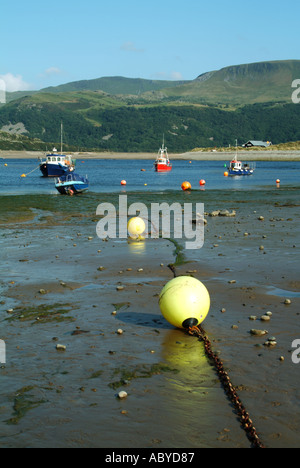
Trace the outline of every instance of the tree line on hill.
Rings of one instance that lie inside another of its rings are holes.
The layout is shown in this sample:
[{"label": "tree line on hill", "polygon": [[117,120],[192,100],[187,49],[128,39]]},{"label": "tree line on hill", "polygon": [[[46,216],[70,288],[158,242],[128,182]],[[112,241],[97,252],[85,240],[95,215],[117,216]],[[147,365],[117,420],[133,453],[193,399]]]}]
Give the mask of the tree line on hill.
[{"label": "tree line on hill", "polygon": [[[38,139],[45,143],[44,150],[47,145],[60,141],[60,121],[64,123],[64,143],[76,150],[86,150],[128,152],[156,152],[162,142],[163,134],[170,152],[179,153],[189,151],[195,147],[212,148],[234,145],[237,138],[240,144],[250,140],[269,140],[275,144],[300,140],[300,106],[293,104],[257,104],[245,106],[234,111],[210,107],[199,107],[190,105],[140,106],[126,106],[114,108],[92,108],[82,111],[74,111],[63,104],[43,103],[36,105],[22,105],[22,100],[0,107],[0,129],[6,125],[22,122],[27,130],[26,137]],[[5,147],[5,139],[0,145]]]}]

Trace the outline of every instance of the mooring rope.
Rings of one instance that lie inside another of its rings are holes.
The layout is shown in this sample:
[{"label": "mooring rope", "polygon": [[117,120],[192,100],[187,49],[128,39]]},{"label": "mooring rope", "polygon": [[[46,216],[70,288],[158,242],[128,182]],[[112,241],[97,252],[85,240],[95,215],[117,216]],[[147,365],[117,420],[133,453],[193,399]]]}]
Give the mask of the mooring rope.
[{"label": "mooring rope", "polygon": [[38,166],[34,169],[28,173],[27,174],[23,174],[23,178],[25,176],[26,177],[34,172],[38,169],[39,169],[40,165]]}]

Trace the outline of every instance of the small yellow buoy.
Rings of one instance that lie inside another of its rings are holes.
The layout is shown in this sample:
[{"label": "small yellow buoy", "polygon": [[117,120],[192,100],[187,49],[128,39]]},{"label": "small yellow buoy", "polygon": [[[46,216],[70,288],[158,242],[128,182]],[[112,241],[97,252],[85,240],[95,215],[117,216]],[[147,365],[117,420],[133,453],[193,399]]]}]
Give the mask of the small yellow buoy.
[{"label": "small yellow buoy", "polygon": [[6,162],[4,165],[6,168],[8,166]]},{"label": "small yellow buoy", "polygon": [[210,308],[210,296],[206,287],[198,280],[192,277],[186,276],[182,276],[173,279],[162,289],[159,299],[159,305],[163,315],[167,321],[176,327],[181,328],[188,328],[193,326],[197,326],[203,322],[207,316]]},{"label": "small yellow buoy", "polygon": [[127,226],[128,232],[131,238],[139,238],[145,232],[146,228],[146,227],[145,223],[143,219],[139,217],[135,217],[130,219]]},{"label": "small yellow buoy", "polygon": [[24,178],[26,177],[26,174],[22,174],[21,177]]},{"label": "small yellow buoy", "polygon": [[230,176],[229,175],[229,174],[226,170],[224,173],[225,178],[226,177]]}]

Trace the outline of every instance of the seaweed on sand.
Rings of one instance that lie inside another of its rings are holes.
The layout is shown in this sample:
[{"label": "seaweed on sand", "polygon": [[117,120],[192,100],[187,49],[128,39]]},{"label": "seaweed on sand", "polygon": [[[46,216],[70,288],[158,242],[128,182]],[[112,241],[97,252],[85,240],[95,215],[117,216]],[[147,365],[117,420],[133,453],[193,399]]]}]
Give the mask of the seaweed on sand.
[{"label": "seaweed on sand", "polygon": [[15,308],[13,313],[5,320],[10,321],[19,321],[23,322],[28,321],[32,321],[32,324],[68,321],[74,321],[74,318],[70,316],[66,316],[70,311],[72,307],[71,304],[54,304],[50,305],[42,304],[43,305],[33,306],[33,305],[25,308],[19,307]]},{"label": "seaweed on sand", "polygon": [[109,387],[115,390],[122,386],[129,384],[131,380],[135,379],[146,378],[150,378],[154,375],[160,375],[163,373],[170,372],[174,374],[179,372],[178,369],[172,368],[163,363],[158,363],[150,365],[141,364],[134,367],[130,369],[126,368],[122,368],[116,369],[114,373],[115,375],[120,374],[120,379],[109,384]]},{"label": "seaweed on sand", "polygon": [[35,388],[34,386],[28,386],[20,389],[14,394],[12,398],[14,403],[13,406],[13,414],[11,418],[5,421],[9,425],[17,425],[20,421],[27,413],[29,411],[39,406],[47,401],[43,399],[39,400],[33,395],[28,392],[32,392]]}]

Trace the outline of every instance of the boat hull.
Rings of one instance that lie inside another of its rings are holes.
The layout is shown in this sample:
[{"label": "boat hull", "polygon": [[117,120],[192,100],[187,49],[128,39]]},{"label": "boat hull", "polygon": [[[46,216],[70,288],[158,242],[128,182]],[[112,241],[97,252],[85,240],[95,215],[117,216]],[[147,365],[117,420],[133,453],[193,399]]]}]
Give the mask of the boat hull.
[{"label": "boat hull", "polygon": [[84,192],[88,190],[88,185],[80,184],[65,184],[61,185],[56,185],[56,188],[61,195],[68,195],[79,194]]},{"label": "boat hull", "polygon": [[158,164],[156,164],[155,167],[155,171],[158,172],[170,172],[172,169],[172,165]]},{"label": "boat hull", "polygon": [[254,171],[252,170],[230,170],[229,168],[229,175],[232,176],[249,176],[253,175]]},{"label": "boat hull", "polygon": [[40,170],[42,173],[43,177],[59,177],[67,174],[70,168],[67,166],[65,167],[61,165],[45,163],[40,164]]}]

